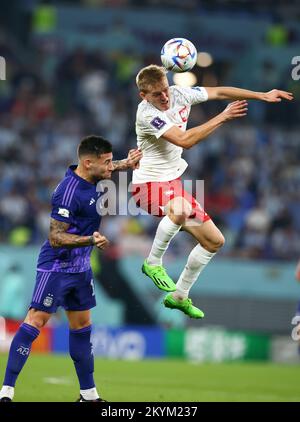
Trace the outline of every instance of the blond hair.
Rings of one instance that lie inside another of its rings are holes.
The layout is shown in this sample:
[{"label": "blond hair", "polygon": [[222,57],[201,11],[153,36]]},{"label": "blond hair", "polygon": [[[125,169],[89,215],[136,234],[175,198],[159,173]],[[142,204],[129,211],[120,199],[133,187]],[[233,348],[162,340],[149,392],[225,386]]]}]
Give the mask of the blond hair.
[{"label": "blond hair", "polygon": [[147,92],[149,86],[153,86],[154,85],[162,80],[162,78],[166,77],[167,72],[165,68],[161,66],[154,65],[152,64],[140,70],[136,77],[136,83],[139,90],[140,91]]}]

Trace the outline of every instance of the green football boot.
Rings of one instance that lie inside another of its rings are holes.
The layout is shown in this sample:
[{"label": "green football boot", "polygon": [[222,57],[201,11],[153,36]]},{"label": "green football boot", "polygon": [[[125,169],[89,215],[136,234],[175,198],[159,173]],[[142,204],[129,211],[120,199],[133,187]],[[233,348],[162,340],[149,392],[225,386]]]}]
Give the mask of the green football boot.
[{"label": "green football boot", "polygon": [[165,307],[173,309],[177,309],[181,311],[187,315],[191,318],[200,319],[204,317],[204,313],[199,309],[192,304],[192,300],[188,298],[186,299],[181,300],[177,300],[170,294],[168,294],[164,299],[163,303]]},{"label": "green football boot", "polygon": [[176,286],[172,279],[170,278],[166,272],[165,268],[162,266],[153,266],[148,264],[146,259],[145,260],[142,267],[142,272],[146,275],[151,278],[155,285],[160,289],[168,292],[172,292],[176,290]]}]

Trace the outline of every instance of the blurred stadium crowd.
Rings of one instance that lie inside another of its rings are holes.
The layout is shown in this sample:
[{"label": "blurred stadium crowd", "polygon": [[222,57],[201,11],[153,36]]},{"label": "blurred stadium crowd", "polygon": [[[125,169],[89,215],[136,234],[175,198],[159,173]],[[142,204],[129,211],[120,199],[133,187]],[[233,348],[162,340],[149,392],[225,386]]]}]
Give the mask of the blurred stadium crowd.
[{"label": "blurred stadium crowd", "polygon": [[[101,134],[113,143],[115,159],[125,158],[129,148],[135,146],[134,120],[138,97],[134,79],[139,68],[152,62],[159,63],[159,57],[134,55],[115,52],[108,54],[99,50],[92,51],[79,47],[73,51],[64,53],[55,59],[32,44],[30,56],[20,57],[19,47],[10,33],[2,32],[0,38],[0,54],[8,60],[7,83],[0,83],[0,241],[17,245],[40,244],[48,233],[50,196],[69,164],[76,161],[76,148],[82,136],[93,133]],[[189,163],[186,179],[205,179],[205,208],[223,231],[227,240],[222,255],[266,259],[290,260],[298,258],[300,251],[300,151],[296,124],[299,111],[299,98],[292,104],[270,105],[254,102],[250,104],[249,116],[243,121],[229,123],[192,150],[184,152],[184,157]],[[140,250],[142,242],[144,248],[148,247],[157,225],[156,219],[142,217],[135,219],[128,216],[105,217],[102,229],[113,244],[122,244],[121,254]],[[274,87],[293,90],[291,77],[276,72],[268,61],[259,71],[261,76],[259,86],[249,86],[245,75],[244,87],[255,90],[268,90]],[[225,103],[214,102],[194,107],[190,120],[190,127],[202,123],[225,107]],[[216,63],[214,64],[219,84],[232,84],[226,78],[226,68],[234,63]],[[186,251],[186,241],[178,240],[171,248],[175,255]],[[294,42],[295,37],[290,36],[285,42]]]}]

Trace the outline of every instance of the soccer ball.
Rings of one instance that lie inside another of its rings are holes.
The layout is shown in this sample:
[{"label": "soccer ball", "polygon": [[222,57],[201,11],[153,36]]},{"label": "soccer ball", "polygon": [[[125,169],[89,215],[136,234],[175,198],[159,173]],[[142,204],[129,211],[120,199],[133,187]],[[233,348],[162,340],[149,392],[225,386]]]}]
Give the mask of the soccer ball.
[{"label": "soccer ball", "polygon": [[185,72],[192,69],[196,63],[197,59],[197,51],[193,43],[186,39],[182,38],[173,38],[166,42],[163,47],[161,51],[161,60],[164,67],[168,70],[175,72]]}]

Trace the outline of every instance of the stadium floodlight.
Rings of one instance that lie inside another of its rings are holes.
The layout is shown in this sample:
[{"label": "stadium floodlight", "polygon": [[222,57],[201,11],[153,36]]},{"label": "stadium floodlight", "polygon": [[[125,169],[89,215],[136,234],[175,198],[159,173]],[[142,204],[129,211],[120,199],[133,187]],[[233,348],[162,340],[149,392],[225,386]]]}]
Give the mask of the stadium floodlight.
[{"label": "stadium floodlight", "polygon": [[184,73],[178,73],[174,74],[173,79],[174,83],[179,86],[184,87],[190,87],[196,85],[197,81],[197,79],[196,75],[192,72],[186,72]]},{"label": "stadium floodlight", "polygon": [[197,56],[197,62],[196,62],[199,67],[208,67],[213,63],[213,59],[211,54],[206,52],[199,52]]}]

